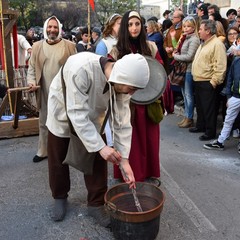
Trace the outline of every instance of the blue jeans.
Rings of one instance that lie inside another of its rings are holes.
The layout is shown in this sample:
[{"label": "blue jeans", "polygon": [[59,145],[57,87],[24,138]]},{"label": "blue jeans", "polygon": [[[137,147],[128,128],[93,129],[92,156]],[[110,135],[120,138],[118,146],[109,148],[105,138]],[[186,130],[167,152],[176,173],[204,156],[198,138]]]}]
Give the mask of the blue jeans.
[{"label": "blue jeans", "polygon": [[187,72],[185,77],[185,81],[183,86],[181,88],[182,93],[184,101],[185,113],[185,117],[192,119],[193,119],[194,109],[194,104],[193,87],[193,77],[191,73],[192,72]]}]

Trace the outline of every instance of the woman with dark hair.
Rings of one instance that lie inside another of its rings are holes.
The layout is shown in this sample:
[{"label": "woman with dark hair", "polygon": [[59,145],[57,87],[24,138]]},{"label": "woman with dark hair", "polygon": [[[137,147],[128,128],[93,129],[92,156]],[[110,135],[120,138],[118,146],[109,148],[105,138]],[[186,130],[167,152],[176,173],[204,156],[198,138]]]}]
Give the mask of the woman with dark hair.
[{"label": "woman with dark hair", "polygon": [[227,37],[225,42],[225,46],[227,50],[233,45],[236,40],[237,36],[239,32],[238,28],[236,27],[230,27],[227,31],[226,33]]},{"label": "woman with dark hair", "polygon": [[169,29],[173,24],[171,20],[169,19],[165,19],[162,24],[162,29],[163,37],[165,37]]},{"label": "woman with dark hair", "polygon": [[209,19],[216,21],[219,21],[222,25],[224,29],[225,32],[225,34],[228,28],[228,22],[224,20],[227,20],[223,18],[222,17],[219,12],[215,12],[210,14],[209,15]]},{"label": "woman with dark hair", "polygon": [[223,19],[219,12],[216,12],[209,14],[209,19],[215,20],[216,21],[220,21],[222,24],[222,19]]},{"label": "woman with dark hair", "polygon": [[[231,66],[232,62],[234,58],[234,55],[231,50],[232,49],[235,47],[236,47],[236,40],[239,33],[238,28],[236,27],[231,27],[227,30],[226,35],[226,37],[225,44],[227,56],[227,69],[225,81],[224,80],[224,85],[226,85],[227,78],[229,70]],[[237,118],[236,118],[232,128],[233,132],[233,137],[239,137],[240,135],[239,133],[240,127],[239,121],[240,117],[240,113]],[[227,102],[226,95],[225,97],[225,92],[226,88],[223,88],[222,92],[221,92],[224,96],[225,100],[224,104]],[[224,120],[226,113],[226,105],[224,105],[224,114],[223,119]]]},{"label": "woman with dark hair", "polygon": [[[147,105],[131,104],[132,116],[131,115],[133,131],[132,135],[131,152],[130,150],[129,161],[133,170],[136,181],[144,181],[149,178],[154,177],[156,178],[160,177],[160,162],[159,157],[160,135],[160,129],[159,124],[154,123],[148,116],[147,111]],[[137,11],[129,11],[124,14],[121,23],[118,41],[116,47],[114,47],[110,53],[113,59],[117,60],[130,53],[139,53],[143,55],[150,56],[158,60],[162,65],[163,63],[156,45],[154,42],[147,41],[145,32],[141,17]],[[121,178],[121,174],[116,165],[114,171],[114,178]]]}]

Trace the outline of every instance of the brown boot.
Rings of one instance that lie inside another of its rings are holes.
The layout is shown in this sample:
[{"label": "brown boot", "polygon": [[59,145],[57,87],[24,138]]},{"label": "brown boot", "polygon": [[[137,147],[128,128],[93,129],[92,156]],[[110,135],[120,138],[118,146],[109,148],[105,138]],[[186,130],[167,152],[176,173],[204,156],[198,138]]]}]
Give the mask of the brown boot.
[{"label": "brown boot", "polygon": [[186,118],[184,122],[180,125],[178,126],[181,128],[188,128],[193,126],[193,119]]},{"label": "brown boot", "polygon": [[177,123],[178,126],[183,124],[186,119],[186,117],[184,117],[181,121]]}]

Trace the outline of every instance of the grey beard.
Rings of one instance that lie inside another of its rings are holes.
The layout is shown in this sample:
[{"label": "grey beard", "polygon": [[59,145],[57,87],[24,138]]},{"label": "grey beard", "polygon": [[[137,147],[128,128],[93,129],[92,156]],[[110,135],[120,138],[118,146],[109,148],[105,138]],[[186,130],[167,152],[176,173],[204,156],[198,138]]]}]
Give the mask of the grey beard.
[{"label": "grey beard", "polygon": [[48,35],[48,40],[53,41],[57,40],[57,36],[48,34],[47,37]]},{"label": "grey beard", "polygon": [[48,35],[48,39],[49,41],[53,41],[57,40],[57,37],[53,36],[55,37],[49,37]]}]

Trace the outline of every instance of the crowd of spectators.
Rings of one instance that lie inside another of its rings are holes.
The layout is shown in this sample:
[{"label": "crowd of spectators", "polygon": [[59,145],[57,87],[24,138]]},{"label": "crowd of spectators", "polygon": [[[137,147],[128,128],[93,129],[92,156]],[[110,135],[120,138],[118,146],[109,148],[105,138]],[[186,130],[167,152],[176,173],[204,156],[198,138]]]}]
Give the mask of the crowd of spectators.
[{"label": "crowd of spectators", "polygon": [[[166,89],[163,95],[166,113],[173,113],[175,104],[179,105],[185,109],[184,118],[178,123],[178,127],[184,128],[188,128],[191,133],[200,132],[204,133],[198,140],[205,141],[217,138],[217,124],[222,126],[228,124],[228,133],[224,132],[224,139],[219,142],[215,139],[214,144],[205,144],[204,147],[208,149],[217,149],[222,150],[224,147],[223,143],[225,139],[229,137],[232,131],[234,137],[239,138],[240,121],[239,110],[234,111],[234,120],[228,121],[229,117],[225,120],[226,113],[229,109],[228,108],[229,99],[233,94],[235,97],[239,95],[231,89],[237,89],[236,84],[239,86],[239,80],[236,75],[236,71],[229,73],[233,62],[236,70],[238,64],[237,60],[240,55],[240,46],[239,42],[240,34],[240,7],[236,9],[231,8],[227,10],[226,16],[222,16],[220,12],[220,8],[214,4],[199,2],[196,6],[193,14],[188,16],[178,7],[172,12],[168,10],[164,12],[163,18],[156,21],[160,30],[160,37],[156,38],[156,27],[152,26],[153,17],[147,20],[147,34],[152,41],[155,41],[160,51],[165,51],[161,54],[164,61],[165,68],[168,74],[171,72],[173,60],[180,60],[188,62],[188,70],[185,79],[184,86],[180,87],[173,86],[168,80]],[[199,48],[194,48],[192,42],[185,40],[182,47],[182,52],[178,52],[179,45],[182,44],[182,40],[184,35],[184,27],[183,23],[189,18],[194,18],[196,25],[196,35],[200,42]],[[197,113],[195,126],[193,128],[193,114],[188,113],[190,100],[193,100]],[[210,82],[212,89],[206,94],[207,84],[202,90],[204,82]],[[212,75],[207,73],[215,63],[207,58],[214,58],[216,65],[212,70]],[[221,113],[222,117],[219,124],[217,116]],[[206,29],[211,34],[207,37]],[[191,62],[194,62],[194,66],[190,68]],[[240,154],[240,144],[238,144],[238,151]],[[211,103],[205,98],[212,99]],[[204,54],[206,48],[208,52]],[[149,28],[153,29],[151,33]],[[192,82],[191,86],[188,82]],[[193,95],[189,94],[193,91]],[[194,49],[194,52],[189,50]]]},{"label": "crowd of spectators", "polygon": [[[55,98],[63,102],[62,95],[58,92],[62,87],[60,69],[74,69],[75,73],[68,80],[69,88],[76,78],[80,84],[77,88],[78,92],[82,94],[81,84],[85,86],[84,79],[79,72],[84,71],[78,63],[82,61],[85,67],[85,60],[92,58],[87,75],[87,81],[98,81],[98,78],[91,78],[92,70],[96,60],[103,64],[94,70],[103,76],[102,71],[106,70],[105,75],[101,81],[105,85],[106,76],[114,69],[112,61],[121,62],[127,54],[144,59],[141,55],[153,57],[160,63],[168,75],[172,71],[174,63],[178,61],[187,63],[184,85],[175,86],[168,80],[163,96],[158,99],[166,115],[174,112],[174,107],[180,97],[185,110],[183,118],[178,124],[178,128],[188,128],[190,133],[204,133],[199,138],[200,142],[216,139],[218,131],[217,127],[218,115],[222,114],[222,129],[218,139],[202,146],[210,150],[223,150],[225,141],[233,131],[235,137],[239,138],[240,120],[240,73],[240,9],[228,9],[225,19],[220,13],[219,6],[201,2],[197,6],[195,15],[186,16],[181,9],[177,7],[174,11],[166,10],[163,14],[163,19],[159,19],[154,16],[146,20],[136,11],[127,11],[124,15],[114,14],[108,20],[102,34],[102,30],[96,26],[90,29],[87,27],[79,29],[75,36],[64,33],[61,29],[62,25],[55,16],[48,18],[44,24],[42,36],[37,36],[34,29],[29,29],[26,36],[31,54],[27,75],[28,86],[32,92],[38,91],[39,123],[39,141],[38,150],[32,162],[40,162],[48,157],[50,186],[55,200],[51,217],[55,221],[62,221],[66,215],[68,193],[70,189],[69,168],[62,164],[68,148],[67,126],[63,134],[58,131],[62,128],[53,122],[57,119],[53,114],[55,110],[54,102]],[[160,125],[149,118],[147,105],[131,103],[131,124],[133,131],[129,145],[129,159],[122,158],[121,161],[131,167],[133,173],[136,181],[145,181],[153,178],[157,180],[160,176],[160,161],[159,157],[160,145]],[[90,201],[92,192],[96,197],[99,192],[96,187],[95,181],[100,174],[104,182],[104,193],[107,177],[104,169],[104,174],[100,171],[95,171],[94,179],[85,177],[85,181],[88,186],[89,194],[88,198],[89,208],[88,214],[99,220],[103,216],[102,209],[103,199],[101,194],[101,209]],[[117,74],[122,72],[118,70],[123,68],[121,78],[124,82],[119,82],[121,93],[133,93],[139,88],[144,88],[146,84],[142,85],[132,84],[127,92],[122,88],[122,84],[128,86],[132,72],[135,80],[141,80],[141,65],[137,66],[139,70],[135,72],[134,63],[129,60],[122,67],[118,69]],[[118,163],[114,167],[114,178],[122,178]],[[0,98],[4,97],[7,92],[6,88],[0,85]],[[69,99],[75,99],[76,91],[69,90]],[[110,148],[105,145],[108,151],[119,154],[110,143]],[[68,125],[65,115],[61,114],[56,110],[55,115],[65,116],[60,122],[64,122]],[[54,147],[58,145],[59,138],[61,138],[63,149]],[[79,55],[75,53],[86,51],[92,52],[97,54],[85,53]],[[65,112],[69,104],[60,104]],[[76,111],[84,112],[84,108],[77,107]],[[194,108],[196,108],[197,115],[194,119]],[[118,113],[112,110],[111,117]],[[240,154],[240,140],[237,150]],[[104,56],[109,58],[102,58],[96,54]],[[108,84],[110,89],[115,85]],[[96,97],[95,91],[91,97]],[[108,222],[101,225],[108,226]],[[51,128],[56,134],[51,133]],[[93,111],[90,107],[87,111]],[[73,114],[72,118],[78,116]],[[96,151],[101,152],[103,148]],[[80,58],[86,56],[84,60]],[[109,67],[104,68],[104,64]],[[40,85],[40,90],[36,87]]]},{"label": "crowd of spectators", "polygon": [[[216,37],[221,41],[225,48],[226,55],[220,57],[227,60],[226,72],[223,75],[222,82],[218,84],[216,89],[217,93],[215,106],[217,114],[222,113],[222,123],[225,120],[227,99],[226,94],[227,76],[233,60],[236,56],[240,55],[239,43],[238,41],[240,29],[240,7],[236,9],[231,8],[226,11],[226,16],[222,16],[220,9],[217,5],[206,3],[200,1],[192,7],[194,11],[188,16],[179,8],[175,8],[175,10],[165,10],[160,19],[154,16],[148,19],[141,18],[145,27],[147,39],[156,43],[159,52],[168,75],[172,69],[172,60],[187,59],[188,67],[186,78],[189,85],[184,87],[172,86],[168,80],[166,89],[163,95],[163,99],[165,108],[165,114],[173,113],[175,104],[179,105],[185,109],[184,118],[178,124],[179,127],[189,128],[193,126],[194,110],[187,114],[189,104],[197,108],[194,83],[191,70],[191,63],[194,59],[197,49],[192,47],[189,42],[186,46],[189,41],[185,41],[182,53],[178,53],[177,50],[184,34],[183,26],[183,22],[186,22],[186,17],[191,17],[194,19],[194,31],[196,36],[200,42],[200,47],[204,45],[204,40],[199,37],[199,28],[203,20],[210,20],[214,21],[216,28]],[[75,43],[77,52],[85,51],[96,52],[97,45],[102,42],[102,30],[105,28],[93,27],[89,31],[88,27],[79,27],[76,35],[68,34],[62,31],[62,37]],[[43,36],[42,32],[30,27],[26,34],[26,39],[32,47],[34,42],[41,40]],[[233,137],[239,137],[240,128],[239,115],[232,127]],[[191,53],[191,58],[189,50],[194,49]],[[216,136],[212,134],[211,138]]]}]

